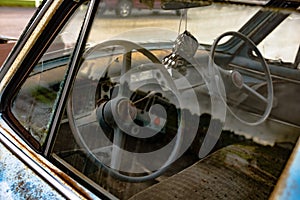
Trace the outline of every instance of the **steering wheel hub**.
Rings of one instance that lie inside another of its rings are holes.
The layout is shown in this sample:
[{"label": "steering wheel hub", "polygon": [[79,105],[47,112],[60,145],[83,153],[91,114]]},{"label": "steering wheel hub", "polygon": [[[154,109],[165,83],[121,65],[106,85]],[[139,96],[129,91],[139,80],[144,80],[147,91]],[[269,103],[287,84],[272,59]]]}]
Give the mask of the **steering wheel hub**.
[{"label": "steering wheel hub", "polygon": [[119,119],[118,120],[123,122],[122,124],[126,126],[127,125],[131,124],[136,117],[137,115],[137,109],[129,99],[124,97],[117,97],[105,103],[104,103],[97,108],[97,113],[98,119],[102,116],[104,120],[111,128],[115,128],[118,127],[117,123],[115,119]]},{"label": "steering wheel hub", "polygon": [[232,81],[237,88],[241,89],[243,86],[244,81],[243,80],[243,76],[237,71],[233,71],[231,77],[232,75],[231,79],[232,77]]}]

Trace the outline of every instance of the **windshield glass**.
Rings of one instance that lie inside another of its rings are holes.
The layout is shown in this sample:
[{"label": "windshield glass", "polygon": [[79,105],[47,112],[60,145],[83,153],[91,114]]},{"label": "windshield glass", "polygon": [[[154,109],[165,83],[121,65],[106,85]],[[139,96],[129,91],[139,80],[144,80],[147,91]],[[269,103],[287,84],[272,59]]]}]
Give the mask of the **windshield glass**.
[{"label": "windshield glass", "polygon": [[[178,11],[157,9],[152,11],[151,9],[139,10],[132,10],[131,16],[119,18],[114,11],[107,10],[105,13],[99,13],[95,19],[93,28],[88,41],[92,44],[118,36],[122,33],[123,37],[134,41],[138,40],[141,42],[152,42],[147,40],[147,38],[155,38],[160,39],[161,42],[168,41],[174,41],[174,35],[169,35],[159,31],[161,29],[166,29],[170,30],[176,34],[182,33],[186,28],[195,36],[200,43],[211,44],[216,37],[225,31],[234,30],[236,31],[240,29],[245,22],[250,19],[259,8],[260,7],[248,6],[229,6],[218,4],[196,8],[191,8],[187,10],[182,10]],[[126,33],[129,31],[133,31],[136,29],[141,29],[144,28],[145,33],[139,33],[142,35],[137,35],[134,33]],[[185,16],[185,12],[187,12],[187,16]],[[158,31],[154,31],[156,27]],[[146,29],[150,27],[153,29]]]},{"label": "windshield glass", "polygon": [[[149,7],[147,9],[137,10],[132,8],[130,15],[122,17],[116,13],[116,9],[108,9],[103,13],[101,7],[101,3],[89,37],[88,42],[91,46],[100,42],[113,38],[124,39],[139,43],[168,42],[172,42],[181,33],[187,30],[195,37],[200,44],[212,44],[219,35],[227,31],[239,31],[245,23],[260,9],[263,2],[259,2],[255,5],[241,5],[219,4],[214,4],[207,6],[178,10],[164,10],[160,8],[153,9]],[[289,17],[257,46],[267,59],[283,61],[291,63],[295,61],[300,37],[298,33],[300,29],[298,13],[294,13]],[[222,43],[227,42],[223,38]],[[285,46],[285,48],[277,48],[281,46]],[[285,38],[293,39],[287,41]],[[285,30],[293,29],[289,31]]]}]

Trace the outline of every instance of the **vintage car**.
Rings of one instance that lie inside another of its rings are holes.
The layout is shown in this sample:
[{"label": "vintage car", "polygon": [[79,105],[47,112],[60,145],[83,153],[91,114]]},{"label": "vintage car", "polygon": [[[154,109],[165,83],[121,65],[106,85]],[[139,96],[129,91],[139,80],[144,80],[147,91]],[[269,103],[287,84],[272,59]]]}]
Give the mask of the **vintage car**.
[{"label": "vintage car", "polygon": [[251,2],[165,0],[161,2],[162,9],[174,11],[180,10],[181,16],[135,16],[124,19],[101,17],[97,14],[103,0],[45,0],[37,10],[16,43],[0,44],[0,49],[12,49],[2,65],[0,73],[0,199],[297,199],[300,194],[300,144],[298,140],[300,132],[300,34],[299,0],[271,0],[262,5]]}]

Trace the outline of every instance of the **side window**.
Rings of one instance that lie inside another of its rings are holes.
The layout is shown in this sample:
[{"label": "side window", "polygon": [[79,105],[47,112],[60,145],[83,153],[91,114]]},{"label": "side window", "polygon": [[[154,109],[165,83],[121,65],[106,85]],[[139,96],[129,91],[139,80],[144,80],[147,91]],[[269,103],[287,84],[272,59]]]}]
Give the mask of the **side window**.
[{"label": "side window", "polygon": [[55,109],[55,103],[61,88],[61,84],[64,79],[71,56],[84,18],[85,9],[79,9],[72,17],[55,39],[54,41],[36,65],[25,82],[22,86],[19,92],[15,97],[11,110],[15,117],[28,132],[43,146],[48,133],[48,126],[51,121],[52,114]]},{"label": "side window", "polygon": [[291,63],[295,62],[300,42],[300,38],[299,31],[300,33],[299,13],[292,13],[289,17],[284,20],[278,27],[259,44],[259,49],[262,53],[267,59],[286,62]]}]

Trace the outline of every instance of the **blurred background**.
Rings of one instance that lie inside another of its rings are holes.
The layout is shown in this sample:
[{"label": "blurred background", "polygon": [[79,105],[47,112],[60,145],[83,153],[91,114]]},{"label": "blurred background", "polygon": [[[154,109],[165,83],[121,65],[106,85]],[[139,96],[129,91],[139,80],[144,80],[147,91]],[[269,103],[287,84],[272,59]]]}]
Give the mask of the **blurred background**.
[{"label": "blurred background", "polygon": [[2,36],[18,38],[22,32],[28,22],[38,6],[39,6],[40,2],[39,0],[6,0],[0,0],[0,35]]}]

